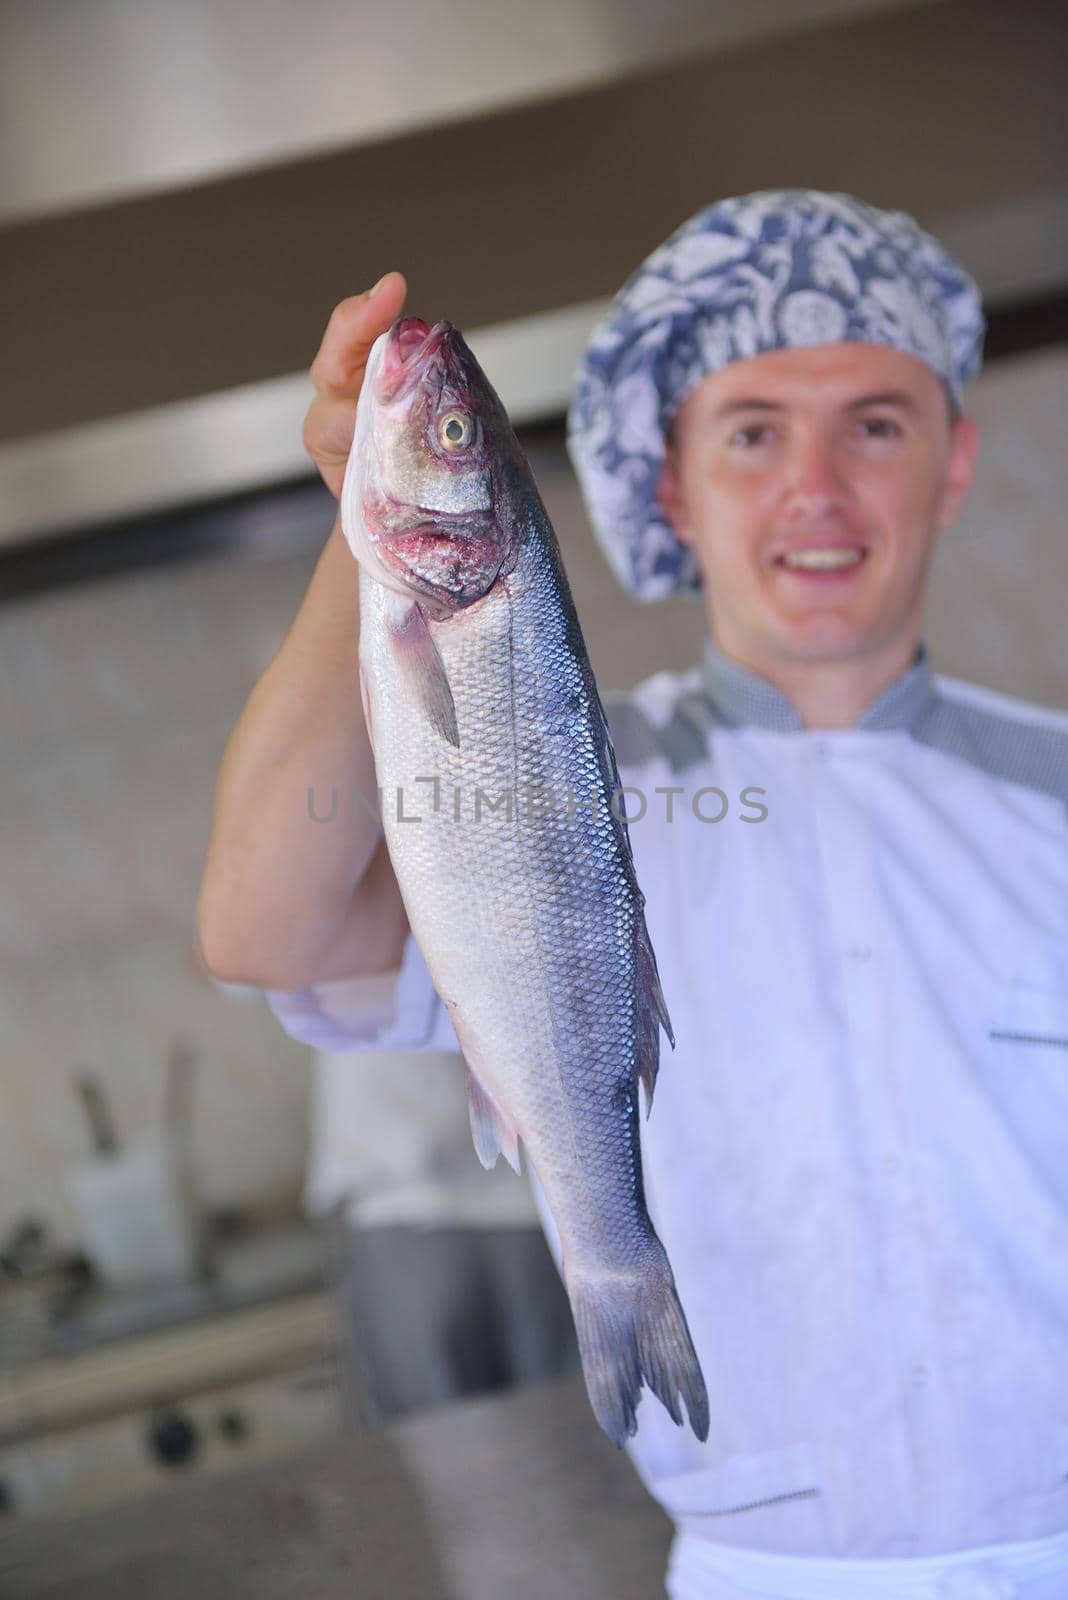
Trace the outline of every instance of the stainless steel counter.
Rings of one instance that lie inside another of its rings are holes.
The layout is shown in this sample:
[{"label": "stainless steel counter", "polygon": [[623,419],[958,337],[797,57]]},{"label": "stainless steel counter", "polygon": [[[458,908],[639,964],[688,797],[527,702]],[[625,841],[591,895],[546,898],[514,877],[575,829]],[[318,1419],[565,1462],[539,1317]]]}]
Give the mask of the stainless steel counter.
[{"label": "stainless steel counter", "polygon": [[0,1538],[0,1595],[6,1600],[186,1600],[297,1600],[557,1600],[652,1600],[662,1594],[671,1526],[641,1485],[627,1459],[602,1437],[589,1410],[580,1379],[466,1402],[362,1436],[324,1444],[278,1464],[178,1485],[170,1494],[91,1516],[10,1527]]}]

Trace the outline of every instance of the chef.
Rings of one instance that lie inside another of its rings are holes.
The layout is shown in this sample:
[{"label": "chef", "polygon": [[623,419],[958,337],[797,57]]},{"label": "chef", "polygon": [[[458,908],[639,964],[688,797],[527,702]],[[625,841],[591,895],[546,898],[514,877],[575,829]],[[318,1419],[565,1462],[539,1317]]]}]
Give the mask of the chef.
[{"label": "chef", "polygon": [[[623,783],[657,801],[629,830],[678,1049],[665,1061],[641,1145],[650,1209],[670,1257],[708,1387],[712,1425],[703,1445],[646,1396],[630,1448],[638,1472],[677,1525],[667,1584],[674,1600],[989,1597],[1046,1600],[1068,1596],[1068,716],[937,675],[923,641],[924,600],[935,543],[964,506],[979,451],[963,388],[979,369],[984,323],[975,283],[913,220],[842,195],[790,189],[721,200],[690,219],[634,272],[591,337],[577,373],[568,438],[595,530],[618,577],[641,600],[699,588],[710,630],[704,660],[687,674],[659,674],[608,706]],[[336,526],[288,638],[251,698],[224,758],[199,918],[205,957],[217,975],[260,984],[295,1037],[343,1037],[352,1047],[445,1048],[455,1041],[415,944],[371,813],[355,805],[336,829],[310,826],[298,800],[314,782],[373,793],[373,760],[355,693],[356,568]],[[338,492],[366,353],[403,304],[404,281],[398,273],[335,309],[316,360],[304,441]],[[399,971],[390,1021],[377,1023],[352,1002],[354,976]]]}]

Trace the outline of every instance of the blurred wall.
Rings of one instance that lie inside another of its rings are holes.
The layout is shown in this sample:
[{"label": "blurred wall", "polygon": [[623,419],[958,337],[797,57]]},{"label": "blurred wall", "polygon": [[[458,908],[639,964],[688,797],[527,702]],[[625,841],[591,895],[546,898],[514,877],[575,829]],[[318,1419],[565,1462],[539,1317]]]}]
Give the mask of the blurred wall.
[{"label": "blurred wall", "polygon": [[[195,1092],[194,1149],[203,1193],[217,1206],[296,1197],[303,1166],[307,1052],[287,1039],[259,999],[225,995],[199,975],[190,955],[196,892],[208,830],[214,776],[223,745],[249,689],[278,646],[312,569],[312,558],[236,554],[45,594],[0,611],[0,710],[5,728],[0,876],[0,1232],[29,1210],[74,1236],[62,1180],[68,1166],[87,1152],[87,1134],[71,1081],[74,1067],[91,1064],[108,1090],[123,1139],[146,1138],[161,1124],[164,1062],[176,1033],[194,1041],[201,1063]],[[942,536],[929,612],[928,638],[936,669],[1051,704],[1068,705],[1068,664],[1063,621],[1068,569],[1062,510],[1068,502],[1068,456],[1063,447],[1068,354],[1063,348],[1000,363],[977,382],[972,403],[987,441],[976,492],[960,526]],[[603,687],[627,686],[655,670],[692,664],[704,639],[704,616],[697,599],[640,607],[622,595],[593,542],[559,439],[542,429],[531,440],[531,458],[561,541],[595,668]]]},{"label": "blurred wall", "polygon": [[[943,0],[894,8],[709,52],[698,28],[692,54],[588,87],[148,196],[9,223],[0,229],[0,304],[3,316],[0,440],[25,436],[293,372],[308,364],[330,306],[396,264],[408,272],[418,313],[471,329],[612,294],[633,266],[687,215],[716,195],[795,183],[860,193],[875,204],[902,207],[939,230],[958,215],[975,236],[977,213],[1024,209],[1006,282],[994,284],[973,252],[969,258],[988,292],[1020,295],[1068,268],[1062,233],[1050,226],[1049,200],[1067,185],[1068,120],[1063,86],[1068,10],[1056,0]],[[397,62],[376,60],[373,38],[353,74],[398,71]],[[280,97],[316,92],[281,72],[276,85]],[[240,61],[222,57],[218,71],[240,78]]]},{"label": "blurred wall", "polygon": [[[74,155],[42,211],[15,200],[0,225],[0,437],[41,442],[39,472],[58,472],[51,430],[159,406],[166,451],[176,440],[168,405],[306,367],[332,302],[396,262],[412,273],[413,305],[474,327],[611,293],[641,254],[710,194],[789,182],[853,189],[936,225],[998,300],[1061,289],[1068,280],[1064,84],[1065,9],[1057,0],[730,6],[726,52],[691,20],[720,10],[676,0],[628,34],[609,0],[582,0],[586,28],[602,28],[605,54],[591,53],[592,32],[553,82],[555,98],[516,102],[506,73],[477,96],[443,94],[448,126],[349,126],[338,149],[242,144],[245,99],[223,141],[240,170],[204,165],[201,132],[155,194],[128,192],[159,166],[127,164],[122,192],[96,190]],[[310,572],[307,554],[194,560],[27,598],[0,611],[0,1231],[28,1209],[70,1236],[62,1175],[88,1151],[72,1072],[91,1065],[108,1088],[121,1138],[140,1139],[159,1129],[165,1061],[174,1037],[189,1036],[201,1056],[193,1117],[203,1191],[215,1205],[296,1195],[303,1163],[306,1053],[276,1027],[259,1000],[220,992],[192,960],[193,912],[220,752],[247,694],[280,641]],[[929,639],[936,668],[1034,699],[1068,702],[1064,349],[1050,349],[993,366],[974,391],[987,442],[977,493],[962,525],[943,537],[931,597]],[[639,609],[620,595],[591,540],[558,440],[539,432],[531,454],[566,554],[595,665],[605,687],[696,658],[705,629],[697,600]],[[59,38],[74,76],[87,17],[130,18],[175,40],[175,75],[192,59],[241,78],[210,15],[224,8],[110,1],[35,7],[34,39],[45,56]],[[0,7],[0,150],[14,172],[29,86],[43,92],[40,114],[69,132],[63,85],[5,47],[20,8]],[[181,95],[141,96],[138,132],[112,126],[111,135],[167,145],[167,117],[190,115]],[[248,72],[262,71],[278,96],[315,97],[298,61],[286,75],[249,53]],[[416,62],[410,88],[432,76],[430,39],[410,34]],[[513,70],[525,48],[523,30],[492,35]],[[564,9],[512,6],[525,27],[548,13],[566,39]],[[384,63],[372,46],[353,69],[351,92]],[[779,34],[753,38],[746,17],[774,14]],[[279,6],[242,5],[252,31]],[[412,57],[401,50],[388,62],[393,90]],[[238,431],[222,430],[226,450],[239,450]]]}]

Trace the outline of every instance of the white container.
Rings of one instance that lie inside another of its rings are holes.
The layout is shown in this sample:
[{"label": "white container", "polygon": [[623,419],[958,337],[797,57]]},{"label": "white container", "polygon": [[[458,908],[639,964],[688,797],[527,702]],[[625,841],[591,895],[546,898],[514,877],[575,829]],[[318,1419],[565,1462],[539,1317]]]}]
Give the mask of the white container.
[{"label": "white container", "polygon": [[75,1211],[84,1248],[95,1270],[108,1285],[118,1288],[174,1287],[194,1281],[201,1273],[201,1226],[187,1164],[175,1146],[163,1142],[127,1148],[122,1154],[81,1164],[67,1175],[68,1192]]}]

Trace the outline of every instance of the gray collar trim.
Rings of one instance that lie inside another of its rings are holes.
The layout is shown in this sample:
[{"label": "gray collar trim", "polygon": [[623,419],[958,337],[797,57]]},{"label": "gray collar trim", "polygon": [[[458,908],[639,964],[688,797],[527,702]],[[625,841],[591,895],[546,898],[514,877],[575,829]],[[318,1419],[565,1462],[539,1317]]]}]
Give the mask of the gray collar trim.
[{"label": "gray collar trim", "polygon": [[[707,644],[702,669],[703,688],[723,721],[734,726],[753,725],[775,732],[804,731],[801,715],[787,696],[768,680],[725,655],[711,641]],[[872,732],[912,728],[935,699],[936,691],[925,645],[920,644],[912,665],[888,685],[858,718],[853,728]]]}]

